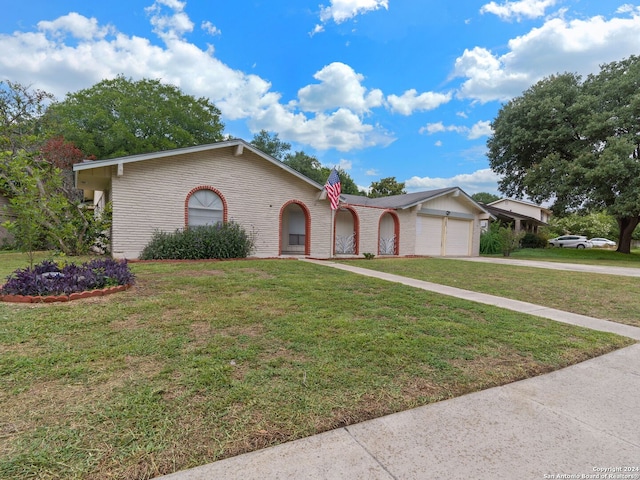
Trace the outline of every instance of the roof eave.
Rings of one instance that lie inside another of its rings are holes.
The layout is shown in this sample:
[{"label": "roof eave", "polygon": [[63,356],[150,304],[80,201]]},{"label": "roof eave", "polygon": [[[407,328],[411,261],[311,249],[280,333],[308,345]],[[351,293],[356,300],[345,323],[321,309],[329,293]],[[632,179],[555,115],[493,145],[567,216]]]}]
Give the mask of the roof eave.
[{"label": "roof eave", "polygon": [[261,151],[249,143],[241,139],[234,139],[226,141],[215,143],[149,153],[133,155],[103,160],[87,161],[73,165],[73,171],[75,172],[110,166],[124,165],[124,164],[182,155],[210,150],[215,150],[223,148],[240,146],[249,150],[266,160],[311,185],[321,191],[324,187],[313,180],[309,178],[275,158]]}]

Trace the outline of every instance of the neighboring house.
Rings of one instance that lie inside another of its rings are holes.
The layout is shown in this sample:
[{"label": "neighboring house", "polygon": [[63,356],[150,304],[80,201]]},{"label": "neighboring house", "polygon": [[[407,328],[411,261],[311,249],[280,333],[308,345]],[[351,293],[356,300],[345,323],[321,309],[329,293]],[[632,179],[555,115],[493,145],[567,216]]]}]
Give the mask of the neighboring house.
[{"label": "neighboring house", "polygon": [[552,211],[536,204],[520,200],[512,199],[501,199],[483,206],[500,222],[506,224],[512,224],[516,231],[524,231],[534,233],[538,233],[538,227],[547,226]]},{"label": "neighboring house", "polygon": [[74,165],[77,188],[84,190],[85,196],[99,209],[107,200],[112,202],[113,219],[111,235],[112,253],[116,258],[137,258],[156,230],[170,232],[193,225],[211,224],[220,221],[234,221],[255,237],[255,257],[270,257],[296,255],[329,258],[335,255],[359,255],[368,252],[378,255],[479,255],[480,221],[492,216],[458,187],[375,199],[351,195],[342,195],[339,209],[332,212],[324,187],[242,140],[232,140],[219,143],[98,161],[87,161]]}]

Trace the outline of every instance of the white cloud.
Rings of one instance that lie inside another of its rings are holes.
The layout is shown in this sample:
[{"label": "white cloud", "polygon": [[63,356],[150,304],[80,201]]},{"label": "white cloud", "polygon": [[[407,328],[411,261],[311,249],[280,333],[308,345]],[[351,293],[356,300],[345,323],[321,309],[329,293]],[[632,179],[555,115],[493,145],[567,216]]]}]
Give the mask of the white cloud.
[{"label": "white cloud", "polygon": [[515,19],[519,21],[523,18],[527,18],[532,19],[544,16],[547,8],[552,7],[556,4],[556,0],[521,0],[517,1],[507,1],[500,5],[493,1],[480,7],[480,13],[490,13],[496,15],[504,20],[510,20]]},{"label": "white cloud", "polygon": [[415,176],[405,181],[406,190],[410,193],[425,190],[454,187],[459,187],[469,195],[481,192],[486,192],[498,194],[498,182],[501,178],[490,169],[482,169],[469,174],[461,174],[448,178],[434,177],[436,178],[426,177],[419,177]]},{"label": "white cloud", "polygon": [[315,34],[320,33],[324,31],[324,26],[320,24],[316,24],[314,28],[309,34],[310,36],[314,36]]},{"label": "white cloud", "polygon": [[379,171],[376,169],[370,169],[365,172],[366,177],[367,176],[379,176]]},{"label": "white cloud", "polygon": [[[156,0],[153,5],[144,9],[150,17],[150,21],[154,28],[154,32],[166,41],[176,40],[186,33],[193,31],[194,25],[184,10],[186,3],[178,0]],[[167,13],[164,12],[163,6],[168,7],[171,12]]]},{"label": "white cloud", "polygon": [[357,113],[364,113],[375,107],[381,106],[383,101],[383,93],[377,89],[369,91],[360,83],[365,79],[363,75],[357,73],[349,66],[340,62],[334,62],[324,67],[314,75],[314,79],[320,80],[321,84],[307,85],[298,91],[299,107],[307,111],[318,112],[340,108],[347,108]]},{"label": "white cloud", "polygon": [[379,127],[363,123],[362,118],[346,108],[341,108],[331,114],[319,113],[309,119],[303,112],[295,112],[289,107],[274,103],[267,108],[254,114],[248,122],[253,132],[263,129],[278,132],[280,137],[286,140],[291,139],[319,150],[334,148],[340,151],[347,151],[374,146],[387,146],[395,140],[393,136]]},{"label": "white cloud", "polygon": [[640,6],[636,6],[632,4],[624,4],[619,7],[616,11],[616,13],[631,13],[636,12],[640,13]]},{"label": "white cloud", "polygon": [[341,159],[339,163],[339,166],[342,170],[347,171],[351,170],[353,166],[352,161],[347,160],[345,159]]},{"label": "white cloud", "polygon": [[443,146],[443,142],[439,140],[434,143],[434,146],[439,147]]},{"label": "white cloud", "polygon": [[456,125],[445,126],[441,121],[436,123],[428,123],[425,127],[420,128],[419,133],[422,134],[426,134],[430,135],[438,133],[446,132],[450,132],[463,133],[468,131],[468,128],[463,126],[454,126]]},{"label": "white cloud", "polygon": [[[222,112],[223,121],[246,119],[250,128],[278,131],[283,140],[297,142],[320,150],[335,148],[342,151],[374,146],[387,146],[396,139],[380,125],[366,123],[364,117],[373,108],[383,105],[384,96],[379,89],[368,90],[362,84],[364,77],[345,64],[335,63],[320,70],[314,77],[322,83],[301,88],[299,99],[283,104],[280,93],[272,91],[271,83],[258,76],[233,69],[216,58],[212,45],[204,50],[186,40],[182,35],[193,30],[193,24],[184,11],[186,3],[178,0],[158,0],[145,10],[156,34],[165,45],[153,45],[149,39],[124,34],[109,26],[100,26],[97,20],[73,13],[48,22],[40,22],[35,31],[0,35],[0,78],[7,78],[26,84],[33,84],[34,77],[38,79],[36,87],[52,93],[60,99],[68,92],[90,87],[100,81],[122,74],[135,79],[152,78],[176,85],[188,94],[209,98]],[[220,31],[209,22],[204,22],[201,27],[213,34]]]},{"label": "white cloud", "polygon": [[466,78],[457,94],[459,98],[476,100],[481,102],[496,101],[506,101],[520,94],[528,87],[546,76],[567,71],[584,75],[598,72],[600,65],[625,58],[640,51],[640,8],[626,8],[623,13],[629,13],[628,18],[618,17],[607,20],[600,15],[587,19],[569,20],[554,18],[547,20],[542,26],[509,41],[508,52],[499,56],[482,47],[467,49],[455,62],[454,76]]},{"label": "white cloud", "polygon": [[472,140],[480,138],[486,136],[492,135],[493,131],[491,127],[491,121],[479,121],[471,127],[470,132],[469,130],[468,138]]},{"label": "white cloud", "polygon": [[67,33],[76,38],[82,40],[90,40],[103,38],[111,31],[111,27],[100,27],[96,18],[87,18],[74,12],[72,12],[53,21],[42,21],[38,22],[38,29],[42,32],[50,34],[55,38],[61,39],[65,37]]},{"label": "white cloud", "polygon": [[393,112],[405,115],[410,115],[415,111],[423,111],[432,110],[450,101],[452,97],[451,93],[444,94],[431,92],[425,92],[419,95],[415,89],[411,89],[404,92],[402,96],[390,95],[387,98]]},{"label": "white cloud", "polygon": [[[492,134],[492,130],[490,125],[491,121],[479,121],[470,128],[465,126],[452,125],[446,126],[441,122],[429,123],[425,126],[419,129],[419,133],[430,135],[446,132],[453,132],[466,135],[467,139],[474,140],[484,136],[488,136]],[[437,146],[441,146],[443,143],[436,143]]]},{"label": "white cloud", "polygon": [[323,23],[332,20],[338,24],[357,16],[365,13],[383,8],[388,10],[388,0],[331,0],[328,7],[321,5],[320,19]]},{"label": "white cloud", "polygon": [[209,21],[203,21],[200,28],[212,36],[221,35],[222,32],[211,22]]}]

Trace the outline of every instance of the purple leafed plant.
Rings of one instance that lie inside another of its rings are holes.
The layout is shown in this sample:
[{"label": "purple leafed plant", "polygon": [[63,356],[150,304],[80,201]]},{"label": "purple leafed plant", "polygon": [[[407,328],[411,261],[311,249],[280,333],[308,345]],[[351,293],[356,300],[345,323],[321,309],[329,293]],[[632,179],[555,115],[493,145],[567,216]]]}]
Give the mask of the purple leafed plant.
[{"label": "purple leafed plant", "polygon": [[66,295],[73,293],[113,286],[124,285],[133,285],[135,278],[128,265],[126,260],[118,261],[108,258],[103,259],[97,259],[78,265],[70,263],[61,267],[53,261],[46,260],[36,265],[32,268],[18,269],[7,277],[7,281],[0,289],[0,294],[7,295],[29,295],[33,296]]}]

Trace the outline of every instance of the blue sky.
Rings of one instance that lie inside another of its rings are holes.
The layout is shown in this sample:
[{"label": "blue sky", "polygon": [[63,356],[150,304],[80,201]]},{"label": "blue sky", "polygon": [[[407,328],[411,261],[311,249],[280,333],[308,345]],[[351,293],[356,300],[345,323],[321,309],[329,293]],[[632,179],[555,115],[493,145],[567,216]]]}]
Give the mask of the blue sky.
[{"label": "blue sky", "polygon": [[611,0],[457,0],[247,0],[221,1],[185,0],[112,0],[104,3],[81,0],[24,0],[3,3],[0,27],[0,79],[16,81],[49,91],[62,101],[65,95],[120,74],[136,79],[154,78],[179,86],[185,93],[209,98],[221,111],[226,133],[250,141],[261,128],[292,144],[292,148],[316,156],[324,165],[344,167],[361,188],[390,175],[406,183],[408,192],[458,186],[470,194],[482,191],[497,193],[497,178],[489,169],[485,151],[491,123],[501,105],[544,77],[569,70],[584,75],[597,72],[601,64],[640,54],[640,3]]}]

